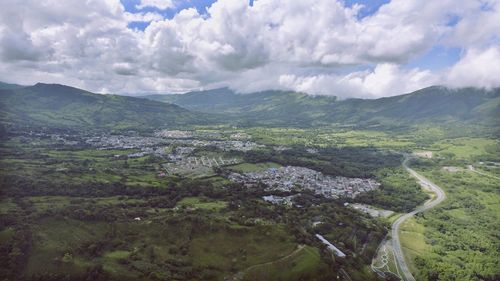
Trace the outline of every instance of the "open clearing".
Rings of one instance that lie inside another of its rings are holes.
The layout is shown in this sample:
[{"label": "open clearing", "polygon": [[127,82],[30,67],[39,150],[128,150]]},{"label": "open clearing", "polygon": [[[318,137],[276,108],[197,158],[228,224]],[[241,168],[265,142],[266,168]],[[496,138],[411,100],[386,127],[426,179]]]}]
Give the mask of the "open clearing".
[{"label": "open clearing", "polygon": [[186,197],[177,203],[176,207],[180,207],[182,208],[189,207],[197,209],[210,210],[219,210],[226,207],[228,203],[224,201],[212,200],[206,198],[194,197]]},{"label": "open clearing", "polygon": [[237,165],[229,166],[230,169],[236,172],[244,173],[251,172],[259,172],[264,171],[271,168],[278,168],[282,166],[278,164],[271,162],[267,162],[263,163],[256,163],[258,164],[250,163],[242,163]]},{"label": "open clearing", "polygon": [[425,253],[425,252],[430,250],[430,246],[425,243],[424,233],[425,229],[423,225],[417,223],[415,218],[410,218],[403,223],[402,223],[399,231],[400,241],[405,255],[405,259],[412,273],[417,273],[417,269],[414,262],[416,257]]}]

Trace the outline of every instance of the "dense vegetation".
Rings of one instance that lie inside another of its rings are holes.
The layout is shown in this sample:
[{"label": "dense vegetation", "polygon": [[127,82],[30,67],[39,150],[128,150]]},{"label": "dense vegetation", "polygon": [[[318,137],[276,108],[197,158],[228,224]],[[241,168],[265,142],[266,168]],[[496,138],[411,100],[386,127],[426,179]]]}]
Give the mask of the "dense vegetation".
[{"label": "dense vegetation", "polygon": [[42,127],[82,129],[93,129],[100,127],[111,129],[146,129],[192,125],[214,124],[235,125],[250,127],[257,125],[291,127],[329,126],[333,124],[356,128],[376,128],[380,130],[410,129],[423,124],[440,124],[454,127],[472,124],[490,129],[496,126],[500,104],[500,89],[489,91],[469,88],[456,90],[439,87],[432,87],[420,90],[410,94],[373,100],[351,99],[339,101],[332,97],[312,97],[302,93],[275,91],[268,91],[244,95],[235,93],[227,89],[222,89],[176,95],[147,96],[148,99],[173,103],[179,106],[130,97],[110,95],[97,95],[80,89],[54,84],[38,84],[26,87],[2,83],[0,87],[0,107],[2,111],[0,119],[4,126],[28,127],[33,128]]},{"label": "dense vegetation", "polygon": [[[114,156],[128,152],[117,150],[97,150],[86,147],[55,145],[50,138],[13,136],[3,140],[1,148],[0,203],[1,276],[8,279],[26,280],[186,280],[193,278],[205,280],[220,280],[245,271],[244,277],[251,281],[253,276],[283,280],[330,280],[340,274],[339,269],[345,270],[354,280],[376,280],[375,276],[366,269],[379,243],[386,233],[386,225],[352,209],[346,208],[339,202],[306,192],[295,199],[302,207],[285,207],[264,202],[261,197],[269,193],[258,187],[250,189],[213,177],[197,179],[169,177],[156,178],[156,166],[163,160],[152,157],[129,159]],[[347,259],[332,259],[331,255],[313,235],[320,232],[349,255]],[[262,263],[262,270],[245,270]],[[311,224],[318,219],[324,222],[317,227]],[[280,263],[269,263],[276,260]]]},{"label": "dense vegetation", "polygon": [[360,148],[347,147],[341,148],[331,147],[318,149],[318,151],[313,153],[309,152],[303,147],[295,147],[281,151],[269,149],[264,149],[247,152],[244,156],[247,161],[253,163],[264,162],[269,161],[278,163],[282,165],[301,166],[307,167],[334,176],[359,177],[374,177],[376,171],[382,167],[396,167],[400,165],[402,156],[398,154],[385,151],[370,147]]},{"label": "dense vegetation", "polygon": [[448,198],[443,205],[418,217],[418,222],[425,226],[425,232],[426,242],[431,245],[431,252],[424,254],[416,259],[416,265],[419,269],[420,277],[425,280],[498,280],[500,276],[500,264],[498,257],[500,246],[497,227],[500,220],[500,209],[498,203],[500,199],[498,180],[478,175],[465,171],[452,174],[445,172],[422,167],[422,171],[431,179],[447,190]]},{"label": "dense vegetation", "polygon": [[[420,226],[424,239],[421,246],[427,250],[418,254],[414,261],[418,278],[424,280],[498,280],[500,276],[498,254],[500,246],[497,227],[500,220],[500,187],[498,183],[498,170],[494,168],[496,162],[489,162],[490,167],[481,161],[496,161],[500,158],[498,141],[482,139],[461,139],[440,141],[432,147],[441,149],[437,152],[437,158],[414,161],[412,166],[445,190],[447,198],[441,205],[434,209],[418,215],[416,222]],[[470,164],[477,168],[473,170],[469,169]],[[442,167],[452,167],[452,169],[446,169]]]},{"label": "dense vegetation", "polygon": [[360,195],[354,200],[357,202],[368,204],[382,208],[392,210],[398,212],[408,212],[414,209],[425,201],[429,197],[421,191],[421,187],[416,182],[404,169],[400,168],[394,169],[384,169],[378,172],[377,177],[382,184],[380,189],[370,191]]},{"label": "dense vegetation", "polygon": [[[249,171],[284,165],[304,166],[333,176],[372,177],[382,182],[382,188],[359,196],[354,201],[406,213],[428,198],[400,166],[402,151],[430,150],[434,158],[413,163],[414,167],[446,190],[448,199],[438,208],[420,215],[406,229],[419,232],[421,250],[409,255],[417,277],[423,280],[500,280],[498,254],[500,247],[496,227],[500,219],[498,179],[499,175],[500,147],[498,139],[499,90],[487,91],[475,89],[451,90],[439,87],[432,87],[407,95],[368,101],[356,99],[341,101],[328,97],[310,97],[300,93],[272,91],[246,96],[234,94],[228,90],[164,97],[187,108],[209,112],[196,113],[174,105],[128,97],[98,95],[66,86],[39,84],[29,87],[0,83],[0,280],[213,280],[235,279],[248,280],[332,280],[340,278],[356,280],[377,280],[368,266],[388,228],[388,223],[344,206],[345,200],[327,199],[309,192],[274,192],[273,195],[294,195],[294,206],[274,205],[264,201],[261,196],[270,194],[261,186],[250,188],[229,182],[224,176],[231,171]],[[193,151],[196,156],[216,155],[234,157],[245,163],[216,169],[210,175],[192,176],[160,176],[164,158],[155,156],[126,157],[138,149],[100,150],[79,141],[85,135],[127,133],[149,135],[153,129],[164,128],[193,128],[213,132],[226,128],[252,136],[252,141],[268,146],[247,152],[223,151],[212,146]],[[347,254],[345,259],[335,258],[315,237],[316,232],[321,234]],[[66,145],[48,132],[63,136],[78,144]],[[418,236],[406,236],[401,232],[403,242]]]},{"label": "dense vegetation", "polygon": [[373,100],[353,99],[339,101],[332,97],[326,97],[322,96],[312,97],[302,93],[275,91],[268,91],[251,94],[237,94],[227,89],[212,90],[203,92],[195,92],[182,95],[155,95],[146,97],[154,100],[170,102],[192,110],[213,113],[223,113],[239,118],[242,125],[255,124],[279,126],[297,126],[302,127],[324,125],[336,123],[358,127],[399,128],[404,128],[426,123],[457,124],[469,123],[495,126],[500,104],[500,89],[491,91],[469,88],[453,90],[442,87],[430,87],[409,94]]},{"label": "dense vegetation", "polygon": [[103,128],[112,129],[147,129],[170,126],[176,126],[196,123],[201,124],[211,117],[205,114],[194,113],[175,105],[154,102],[143,99],[122,96],[94,94],[80,89],[54,84],[39,84],[30,87],[0,90],[0,107],[1,111],[0,120],[3,126],[21,128],[25,127],[37,129],[41,127],[62,128],[75,130]]}]

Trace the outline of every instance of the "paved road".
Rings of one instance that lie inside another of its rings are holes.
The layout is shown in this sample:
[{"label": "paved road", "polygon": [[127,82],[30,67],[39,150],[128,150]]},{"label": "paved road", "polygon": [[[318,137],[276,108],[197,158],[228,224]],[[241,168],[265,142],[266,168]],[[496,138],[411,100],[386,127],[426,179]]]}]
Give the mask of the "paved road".
[{"label": "paved road", "polygon": [[392,244],[394,251],[394,256],[403,276],[406,281],[413,281],[415,280],[408,267],[405,260],[400,241],[399,236],[399,228],[402,223],[416,214],[432,208],[441,203],[446,197],[445,193],[441,188],[430,181],[407,166],[408,157],[403,161],[403,167],[414,177],[419,180],[419,182],[425,189],[429,189],[435,193],[436,197],[428,201],[422,206],[409,213],[405,214],[400,217],[393,223],[391,233],[392,240]]}]

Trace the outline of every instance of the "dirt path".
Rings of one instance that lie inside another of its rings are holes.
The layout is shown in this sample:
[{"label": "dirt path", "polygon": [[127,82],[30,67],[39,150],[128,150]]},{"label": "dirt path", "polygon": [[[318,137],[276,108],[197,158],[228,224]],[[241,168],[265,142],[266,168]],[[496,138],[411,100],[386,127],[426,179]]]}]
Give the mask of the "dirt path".
[{"label": "dirt path", "polygon": [[472,166],[473,165],[468,165],[468,169],[473,172],[477,174],[493,178],[500,180],[500,177],[498,177],[494,175],[486,173],[479,171]]},{"label": "dirt path", "polygon": [[233,281],[238,281],[242,280],[246,272],[247,272],[254,269],[259,267],[271,265],[278,262],[285,260],[295,255],[301,251],[305,246],[306,245],[298,245],[297,249],[294,250],[294,251],[287,255],[273,261],[271,261],[259,264],[254,265],[247,268],[224,280]]}]

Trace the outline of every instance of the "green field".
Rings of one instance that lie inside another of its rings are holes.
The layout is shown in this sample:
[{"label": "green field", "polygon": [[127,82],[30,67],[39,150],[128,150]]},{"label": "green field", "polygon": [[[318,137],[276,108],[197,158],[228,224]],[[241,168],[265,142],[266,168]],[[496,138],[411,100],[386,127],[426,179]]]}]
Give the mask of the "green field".
[{"label": "green field", "polygon": [[227,206],[227,202],[222,201],[212,200],[206,198],[192,197],[187,197],[179,201],[176,206],[182,208],[191,207],[191,208],[207,210],[219,210],[226,207]]},{"label": "green field", "polygon": [[415,264],[415,258],[424,254],[430,250],[430,246],[425,242],[425,227],[417,222],[414,218],[410,218],[403,223],[400,228],[399,234],[402,247],[403,251],[405,255],[405,259],[409,267],[410,271],[416,273],[418,276],[418,269]]},{"label": "green field", "polygon": [[428,198],[427,194],[423,192],[420,186],[413,177],[409,176],[405,170],[401,168],[396,168],[394,169],[381,169],[377,174],[377,180],[382,184],[381,188],[367,192],[358,196],[354,201],[371,205],[384,209],[391,210],[397,212],[408,212],[414,209],[419,205],[423,204]]},{"label": "green field", "polygon": [[[498,222],[500,221],[500,198],[498,181],[466,170],[455,173],[448,173],[438,169],[426,169],[422,168],[421,172],[427,177],[444,189],[447,195],[447,200],[439,206],[417,217],[417,221],[420,226],[418,232],[424,227],[425,244],[418,240],[412,241],[417,247],[415,263],[418,275],[422,280],[430,279],[434,276],[438,276],[439,280],[492,280],[499,276],[497,252],[500,248],[500,244],[496,238]],[[419,252],[426,244],[431,248],[424,253]]]},{"label": "green field", "polygon": [[[321,258],[317,249],[306,245],[305,247],[296,249],[289,254],[274,261],[269,262],[251,267],[241,272],[244,280],[302,280],[310,278],[315,278],[319,279],[321,275],[321,271],[326,269],[327,265],[321,262]],[[286,272],[283,268],[287,268]]]},{"label": "green field", "polygon": [[500,142],[497,140],[481,138],[460,138],[456,139],[449,139],[437,142],[430,147],[432,150],[436,151],[437,155],[440,156],[453,157],[457,159],[463,160],[467,160],[475,158],[479,156],[490,155],[496,151],[500,146]]},{"label": "green field", "polygon": [[286,128],[271,128],[260,127],[247,130],[255,140],[267,144],[290,146],[293,145],[301,145],[317,147],[344,146],[361,147],[372,146],[384,148],[401,149],[416,146],[412,137],[407,135],[397,135],[379,131],[361,130],[350,130],[333,127],[326,127],[310,129]]},{"label": "green field", "polygon": [[[275,260],[290,253],[296,246],[291,236],[280,226],[266,226],[235,228],[222,228],[206,233],[196,230],[191,239],[186,236],[196,226],[181,222],[175,229],[171,229],[172,225],[153,224],[138,222],[119,222],[110,224],[82,222],[69,219],[44,219],[36,225],[34,234],[36,238],[32,254],[27,262],[26,275],[48,272],[60,272],[72,275],[81,273],[91,267],[101,263],[107,272],[124,277],[134,277],[143,276],[144,271],[152,270],[157,274],[161,274],[162,265],[178,260],[184,262],[188,268],[204,269],[210,277],[221,281],[227,274],[259,264]],[[128,233],[128,240],[109,240],[109,234],[117,231]],[[132,261],[130,263],[121,263],[124,259]],[[188,255],[182,254],[185,246]],[[310,267],[310,263],[302,266]],[[319,263],[319,257],[314,262]]]},{"label": "green field", "polygon": [[0,158],[0,168],[9,174],[16,174],[26,179],[32,179],[38,181],[48,180],[55,185],[71,183],[73,185],[78,184],[82,185],[89,184],[110,184],[124,182],[128,185],[133,186],[156,187],[166,187],[170,181],[165,178],[158,177],[160,160],[148,156],[139,158],[127,159],[114,156],[131,154],[138,151],[133,149],[123,150],[98,150],[94,149],[72,150],[53,150],[41,148],[35,149],[14,139],[3,144],[3,150],[7,151],[15,147],[17,154],[8,154]]},{"label": "green field", "polygon": [[255,163],[257,164],[251,163],[243,163],[235,165],[229,166],[228,167],[229,169],[240,173],[257,172],[261,172],[271,168],[278,168],[282,166],[278,164],[271,162],[267,162],[265,163]]},{"label": "green field", "polygon": [[[14,137],[0,145],[3,192],[8,195],[0,199],[0,214],[5,222],[0,231],[0,241],[9,247],[1,248],[8,261],[1,270],[5,276],[48,276],[52,274],[68,275],[72,278],[85,278],[94,274],[109,280],[222,280],[235,277],[243,280],[331,280],[339,274],[338,269],[343,268],[353,280],[374,280],[374,274],[368,267],[379,243],[386,236],[388,224],[396,215],[388,219],[377,219],[343,206],[342,200],[332,200],[310,194],[296,194],[302,208],[285,208],[262,201],[262,196],[270,192],[262,187],[251,188],[229,181],[227,175],[231,172],[257,172],[289,165],[307,167],[327,174],[360,177],[373,177],[382,183],[381,189],[361,195],[353,200],[401,213],[413,209],[428,198],[400,166],[402,156],[398,153],[414,148],[425,150],[433,149],[438,157],[419,160],[414,167],[443,187],[450,194],[440,213],[431,211],[403,224],[401,239],[413,272],[424,280],[436,275],[448,278],[455,276],[471,278],[474,266],[462,265],[456,260],[464,260],[475,266],[482,264],[480,272],[492,277],[492,249],[498,247],[490,225],[499,220],[498,189],[495,180],[466,170],[467,165],[492,155],[497,142],[487,139],[455,139],[437,142],[401,135],[394,139],[390,133],[333,129],[322,132],[312,129],[263,129],[251,128],[242,130],[265,143],[267,135],[282,134],[276,141],[269,140],[270,145],[251,152],[225,151],[210,147],[197,149],[194,154],[198,156],[228,156],[245,162],[213,169],[210,175],[160,175],[165,158],[153,156],[126,159],[125,155],[138,151],[133,149],[103,150],[84,148],[57,147],[42,138],[35,147],[19,137]],[[319,232],[349,255],[346,259],[334,259],[313,236]],[[463,167],[458,173],[443,172],[442,165]],[[291,145],[283,150],[277,149],[276,145]],[[386,269],[398,271],[390,262]],[[311,224],[318,220],[324,222],[317,227]],[[446,235],[465,243],[459,245]]]}]

